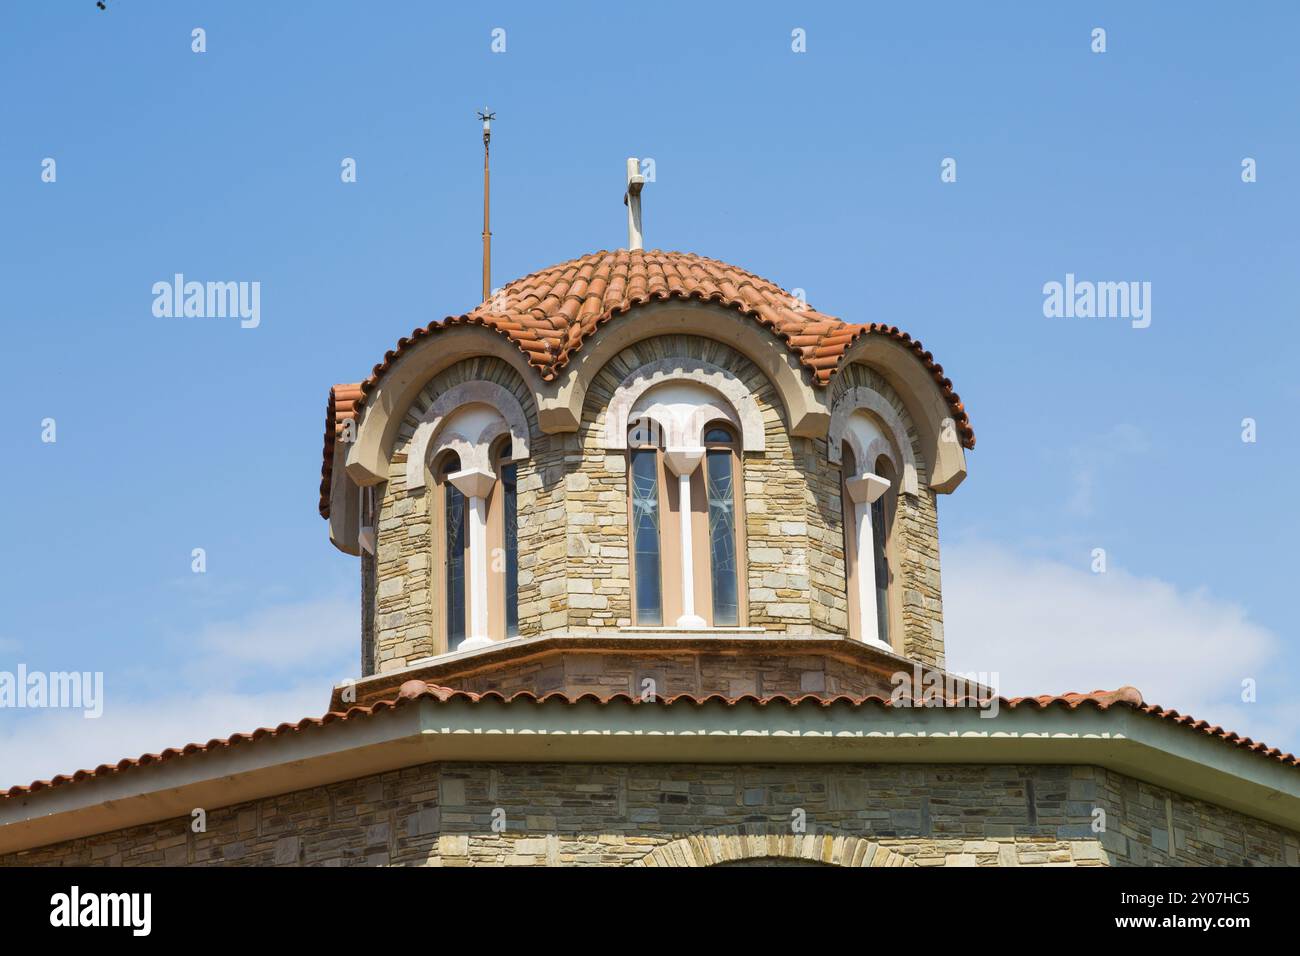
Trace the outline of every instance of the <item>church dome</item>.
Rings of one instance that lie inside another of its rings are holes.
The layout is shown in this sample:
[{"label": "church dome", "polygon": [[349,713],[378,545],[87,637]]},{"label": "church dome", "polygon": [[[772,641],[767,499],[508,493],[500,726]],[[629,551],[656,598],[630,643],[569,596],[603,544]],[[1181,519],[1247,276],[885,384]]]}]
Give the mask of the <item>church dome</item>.
[{"label": "church dome", "polygon": [[741,268],[717,260],[686,252],[620,249],[593,253],[534,272],[505,285],[494,297],[469,312],[430,323],[400,340],[361,386],[360,404],[394,362],[421,340],[443,328],[466,324],[485,326],[511,339],[545,381],[555,380],[570,358],[602,325],[644,304],[674,300],[714,303],[733,310],[768,329],[786,345],[819,386],[828,386],[848,348],[863,334],[885,335],[910,349],[934,379],[951,410],[962,446],[973,449],[976,438],[958,394],[930,353],[903,330],[881,323],[852,324],[814,309],[778,285]]}]

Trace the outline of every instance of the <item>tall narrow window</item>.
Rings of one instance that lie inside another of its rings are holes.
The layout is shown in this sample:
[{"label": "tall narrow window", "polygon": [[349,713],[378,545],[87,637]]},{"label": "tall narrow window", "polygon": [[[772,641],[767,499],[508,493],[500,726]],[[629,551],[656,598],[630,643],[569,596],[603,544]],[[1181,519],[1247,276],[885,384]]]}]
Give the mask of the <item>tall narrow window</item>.
[{"label": "tall narrow window", "polygon": [[[675,625],[684,629],[742,626],[746,618],[743,506],[739,429],[727,420],[713,420],[704,427],[687,422],[685,437],[654,418],[642,415],[629,430],[629,521],[634,623],[643,626]],[[709,422],[699,411],[700,405],[685,404],[686,413],[677,408],[678,417],[690,414]],[[685,444],[665,447],[664,434],[675,434]],[[705,406],[704,411],[718,413],[717,407]]]},{"label": "tall narrow window", "polygon": [[505,436],[492,450],[492,473],[495,479],[487,496],[485,538],[487,553],[487,617],[488,637],[495,642],[519,636],[518,567],[518,465],[510,460],[511,445],[509,436]]},{"label": "tall narrow window", "polygon": [[891,531],[898,500],[896,474],[891,458],[881,455],[860,465],[847,441],[841,453],[844,544],[849,637],[889,649],[893,647],[891,636],[899,631],[894,594],[892,602]]},{"label": "tall narrow window", "polygon": [[443,511],[445,546],[445,618],[447,651],[455,650],[466,638],[466,594],[465,579],[466,557],[466,503],[464,495],[445,476],[460,470],[459,458],[454,455],[447,455],[442,468]]},{"label": "tall narrow window", "polygon": [[706,449],[706,471],[712,599],[712,626],[735,626],[739,624],[738,570],[733,457],[734,436],[725,428],[712,427],[707,430],[704,438]]},{"label": "tall narrow window", "polygon": [[897,506],[897,481],[893,465],[887,457],[879,456],[875,464],[874,471],[889,483],[891,488],[871,503],[871,516],[873,555],[873,569],[878,639],[882,644],[890,645],[890,625],[892,614],[890,603],[890,587],[892,572],[890,565],[890,539],[892,531],[893,516]]},{"label": "tall narrow window", "polygon": [[849,443],[844,442],[841,454],[841,490],[843,545],[846,592],[848,611],[848,637],[857,640],[864,640],[861,628],[863,611],[860,605],[861,590],[858,581],[860,574],[860,559],[858,553],[857,508],[849,488],[849,481],[857,472],[855,457]]},{"label": "tall narrow window", "polygon": [[527,506],[527,493],[520,501],[518,480],[527,483],[529,424],[518,401],[510,390],[487,380],[468,380],[441,391],[420,416],[407,448],[406,489],[409,495],[425,489],[431,557],[427,586],[413,593],[429,598],[434,644],[439,653],[477,651],[529,629],[536,621],[520,614],[518,551],[527,549],[527,521],[520,541],[519,505]]},{"label": "tall narrow window", "polygon": [[885,495],[870,504],[873,542],[876,617],[879,642],[889,645],[889,607],[888,598],[889,568],[887,550],[888,533]]},{"label": "tall narrow window", "polygon": [[630,474],[631,522],[636,623],[645,626],[660,626],[663,618],[660,560],[660,510],[658,450],[653,447],[636,447],[631,452]]},{"label": "tall narrow window", "polygon": [[519,633],[518,618],[518,533],[517,510],[517,466],[513,462],[500,467],[504,514],[503,513],[505,565],[505,612],[506,636],[515,636]]}]

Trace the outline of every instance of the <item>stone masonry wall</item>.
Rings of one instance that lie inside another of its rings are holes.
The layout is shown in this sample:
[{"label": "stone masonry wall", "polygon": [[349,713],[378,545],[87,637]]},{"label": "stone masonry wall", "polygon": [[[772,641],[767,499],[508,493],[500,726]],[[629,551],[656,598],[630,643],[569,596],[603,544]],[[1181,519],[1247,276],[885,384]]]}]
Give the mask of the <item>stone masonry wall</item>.
[{"label": "stone masonry wall", "polygon": [[[1213,866],[1255,864],[1300,866],[1297,834],[1145,784],[1124,775],[1104,770],[1097,770],[1095,799],[1114,816],[1100,841],[1115,865],[1155,866]],[[1172,849],[1169,825],[1173,828]]]},{"label": "stone masonry wall", "polygon": [[[984,866],[1104,865],[1300,865],[1298,834],[1095,767],[928,765],[429,764],[209,811],[206,833],[192,833],[190,816],[93,836],[0,857],[0,865],[390,865],[394,866],[687,864],[774,857],[859,865]],[[1105,832],[1091,829],[1097,807],[1105,811]],[[1164,822],[1173,815],[1173,852]]]},{"label": "stone masonry wall", "polygon": [[573,699],[590,692],[604,698],[616,693],[670,697],[682,694],[740,696],[745,694],[798,696],[811,694],[889,697],[894,689],[889,677],[832,657],[784,652],[717,653],[619,652],[612,649],[605,653],[568,652],[444,680],[443,685],[477,693],[495,691],[508,695],[524,690],[539,695],[559,690]]},{"label": "stone masonry wall", "polygon": [[[364,672],[386,672],[441,652],[435,612],[441,581],[436,581],[430,511],[435,489],[413,496],[405,491],[406,450],[420,416],[441,392],[464,381],[487,380],[509,388],[524,407],[530,430],[531,456],[519,464],[519,632],[524,636],[558,633],[588,634],[632,625],[628,537],[627,456],[602,448],[605,410],[618,384],[635,369],[665,357],[687,357],[717,364],[739,377],[753,394],[764,422],[766,451],[742,456],[748,625],[791,636],[847,633],[847,617],[839,472],[828,466],[826,442],[789,437],[780,400],[764,375],[748,360],[721,343],[693,336],[669,335],[638,342],[611,359],[590,384],[579,432],[544,436],[538,429],[530,390],[511,367],[496,358],[468,360],[441,372],[421,391],[398,432],[388,480],[381,488],[377,552],[368,614],[372,648]],[[910,433],[918,461],[919,495],[900,495],[896,522],[896,596],[901,605],[904,655],[934,666],[943,666],[943,639],[935,501],[913,429]],[[904,404],[884,379],[863,365],[850,365],[836,377],[835,391],[862,385],[876,390],[909,422]]]}]

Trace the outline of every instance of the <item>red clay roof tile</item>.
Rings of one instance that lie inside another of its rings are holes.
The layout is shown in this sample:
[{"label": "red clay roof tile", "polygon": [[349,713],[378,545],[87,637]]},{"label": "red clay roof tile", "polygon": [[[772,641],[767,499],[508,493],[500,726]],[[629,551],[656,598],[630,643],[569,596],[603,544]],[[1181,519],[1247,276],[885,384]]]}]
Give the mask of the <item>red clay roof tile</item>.
[{"label": "red clay roof tile", "polygon": [[[829,707],[841,703],[860,708],[871,704],[888,710],[940,705],[920,698],[905,698],[897,703],[881,696],[759,695],[747,694],[730,698],[720,694],[701,696],[684,694],[647,701],[638,695],[619,693],[603,696],[591,692],[572,696],[557,691],[539,695],[523,691],[508,695],[493,691],[475,693],[412,680],[401,685],[396,697],[311,718],[210,741],[204,744],[193,743],[164,751],[51,778],[0,792],[0,800],[19,798],[43,790],[118,773],[200,752],[221,750],[340,721],[355,720],[396,708],[416,700],[458,701],[544,704],[554,702],[570,705],[591,702],[604,706],[618,703],[649,706],[702,706],[719,702],[731,707],[740,704]],[[1090,693],[1072,693],[1012,698],[997,697],[999,709],[1064,707],[1074,711],[1085,705],[1104,712],[1113,706],[1126,706],[1157,719],[1167,720],[1293,767],[1300,767],[1300,758],[1157,705],[1145,704],[1138,689],[1126,686],[1113,691],[1095,690]],[[975,706],[989,702],[967,697],[942,700],[943,707]]]},{"label": "red clay roof tile", "polygon": [[[932,376],[949,406],[962,446],[973,449],[976,439],[963,404],[931,354],[905,332],[881,323],[851,324],[808,307],[775,284],[729,264],[693,254],[655,250],[603,250],[529,274],[502,288],[503,309],[497,300],[485,302],[469,312],[433,322],[402,338],[360,386],[361,396],[351,408],[356,409],[399,357],[432,333],[458,325],[481,325],[508,337],[546,381],[553,380],[592,334],[602,325],[642,304],[673,299],[718,303],[754,320],[776,334],[809,370],[816,385],[828,386],[847,349],[862,335],[883,335],[911,350]],[[321,515],[328,518],[328,472],[331,450],[327,446],[321,497]]]},{"label": "red clay roof tile", "polygon": [[360,383],[338,384],[330,388],[324,434],[324,443],[320,490],[319,512],[324,519],[330,516],[330,496],[334,451],[336,442],[343,434],[347,421],[355,419],[357,404],[362,395]]}]

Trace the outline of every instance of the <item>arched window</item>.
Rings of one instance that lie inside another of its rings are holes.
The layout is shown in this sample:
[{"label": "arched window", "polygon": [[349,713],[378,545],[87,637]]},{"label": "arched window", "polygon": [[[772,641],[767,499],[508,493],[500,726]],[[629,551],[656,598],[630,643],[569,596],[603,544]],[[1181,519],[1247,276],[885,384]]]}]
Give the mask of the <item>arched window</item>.
[{"label": "arched window", "polygon": [[660,473],[662,469],[659,448],[650,439],[649,431],[633,425],[628,440],[633,603],[636,623],[642,626],[660,626],[663,622],[660,519],[662,512]]},{"label": "arched window", "polygon": [[510,440],[506,435],[494,445],[492,459],[496,480],[487,500],[487,521],[486,538],[489,550],[488,565],[488,635],[495,640],[518,636],[518,526],[517,503],[517,465],[509,460]]},{"label": "arched window", "polygon": [[738,444],[733,430],[724,424],[713,423],[706,428],[704,436],[708,517],[708,544],[712,599],[712,625],[717,626],[737,626],[740,621],[739,556],[736,481],[739,471]]},{"label": "arched window", "polygon": [[892,546],[894,515],[896,511],[897,482],[892,463],[884,456],[880,456],[873,471],[888,483],[888,489],[871,503],[871,521],[873,552],[872,571],[875,593],[877,636],[880,643],[890,646],[894,612],[892,605],[892,570],[890,557]]},{"label": "arched window", "polygon": [[439,550],[442,590],[442,628],[446,651],[454,651],[465,641],[468,603],[466,572],[468,554],[466,500],[463,494],[448,477],[460,471],[460,459],[456,454],[448,452],[439,460],[437,470],[435,513],[439,518],[435,534],[435,542],[441,544]]},{"label": "arched window", "polygon": [[505,543],[504,547],[506,567],[506,636],[516,636],[519,631],[518,608],[518,528],[517,505],[517,465],[513,462],[502,466],[501,470],[505,508]]},{"label": "arched window", "polygon": [[743,506],[742,453],[765,451],[763,414],[748,385],[728,369],[687,356],[670,355],[631,369],[612,393],[604,415],[604,448],[628,451],[629,543],[630,576],[633,582],[633,624],[687,628],[744,626],[747,618]]},{"label": "arched window", "polygon": [[678,385],[647,396],[646,413],[634,418],[628,431],[629,477],[629,517],[634,623],[640,626],[729,627],[743,625],[746,608],[743,581],[743,534],[741,518],[741,458],[738,428],[730,419],[714,417],[725,413],[704,394],[703,402],[693,389]]},{"label": "arched window", "polygon": [[850,637],[891,651],[898,642],[900,614],[893,572],[893,528],[899,482],[894,453],[879,426],[864,414],[858,414],[849,421],[839,456],[841,461],[845,571]]},{"label": "arched window", "polygon": [[455,407],[439,406],[446,394],[433,403],[442,412],[425,414],[429,433],[424,445],[433,461],[427,477],[432,477],[433,493],[429,510],[433,549],[434,631],[443,652],[477,649],[519,634],[519,505],[517,459],[522,447],[518,428],[510,423],[516,412],[503,416],[497,406],[471,401]]}]

